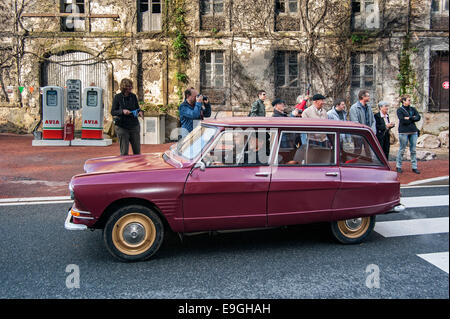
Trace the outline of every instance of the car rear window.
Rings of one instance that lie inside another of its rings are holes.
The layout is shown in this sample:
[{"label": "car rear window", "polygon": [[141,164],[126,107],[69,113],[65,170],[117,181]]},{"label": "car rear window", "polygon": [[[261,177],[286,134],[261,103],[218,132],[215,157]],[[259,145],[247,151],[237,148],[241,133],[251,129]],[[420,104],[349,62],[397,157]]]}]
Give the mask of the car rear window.
[{"label": "car rear window", "polygon": [[368,141],[364,136],[358,134],[352,133],[346,133],[344,134],[340,134],[340,161],[341,165],[346,166],[384,166],[380,160],[374,151],[372,147]]}]

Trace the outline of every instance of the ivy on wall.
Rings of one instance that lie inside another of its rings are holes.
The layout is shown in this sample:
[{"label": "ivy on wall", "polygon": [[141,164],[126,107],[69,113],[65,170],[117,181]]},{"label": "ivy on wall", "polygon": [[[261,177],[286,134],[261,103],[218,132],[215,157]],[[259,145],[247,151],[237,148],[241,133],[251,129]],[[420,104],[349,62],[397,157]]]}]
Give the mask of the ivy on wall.
[{"label": "ivy on wall", "polygon": [[416,100],[415,93],[415,88],[417,84],[416,75],[414,70],[411,64],[411,53],[417,52],[417,48],[411,46],[410,40],[410,36],[411,35],[407,34],[404,40],[399,60],[399,72],[397,78],[399,85],[399,95],[408,94],[412,96],[412,101]]}]

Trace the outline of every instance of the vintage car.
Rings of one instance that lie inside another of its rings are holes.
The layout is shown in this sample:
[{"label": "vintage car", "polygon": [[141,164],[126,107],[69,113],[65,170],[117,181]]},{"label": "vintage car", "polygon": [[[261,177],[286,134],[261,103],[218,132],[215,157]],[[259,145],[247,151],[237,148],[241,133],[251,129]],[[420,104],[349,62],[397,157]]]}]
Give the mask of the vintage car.
[{"label": "vintage car", "polygon": [[69,188],[74,203],[66,218],[65,228],[70,230],[103,229],[103,238],[108,251],[115,257],[124,261],[146,260],[156,253],[168,232],[181,234],[208,231],[272,227],[320,222],[331,222],[331,232],[338,241],[345,244],[361,243],[371,232],[375,224],[375,215],[404,210],[400,202],[400,183],[396,172],[391,171],[386,158],[375,136],[369,127],[351,122],[289,118],[259,118],[235,117],[203,121],[188,135],[162,153],[88,159],[84,165],[85,173],[72,177]]}]

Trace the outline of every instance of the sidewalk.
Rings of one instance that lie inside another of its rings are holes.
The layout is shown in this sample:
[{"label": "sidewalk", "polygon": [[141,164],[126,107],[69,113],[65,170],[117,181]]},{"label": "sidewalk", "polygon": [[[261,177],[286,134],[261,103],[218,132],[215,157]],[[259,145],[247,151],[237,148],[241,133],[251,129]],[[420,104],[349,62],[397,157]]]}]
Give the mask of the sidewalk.
[{"label": "sidewalk", "polygon": [[[114,156],[119,155],[119,147],[117,143],[104,147],[54,147],[32,146],[33,135],[0,134],[0,160],[2,164],[0,168],[0,198],[44,197],[55,196],[69,196],[68,184],[72,176],[83,172],[84,161],[89,158],[107,156]],[[403,185],[421,180],[445,176],[449,175],[448,149],[438,156],[438,159],[426,162],[419,162],[420,175],[413,173],[409,162],[404,162],[403,167],[404,173],[399,174],[400,180]],[[168,148],[170,144],[160,145],[141,145],[141,153],[160,152]],[[391,169],[395,169],[395,162],[390,162]],[[396,149],[392,149],[392,154],[396,154]],[[438,181],[436,183],[448,183],[448,178],[446,182]]]}]

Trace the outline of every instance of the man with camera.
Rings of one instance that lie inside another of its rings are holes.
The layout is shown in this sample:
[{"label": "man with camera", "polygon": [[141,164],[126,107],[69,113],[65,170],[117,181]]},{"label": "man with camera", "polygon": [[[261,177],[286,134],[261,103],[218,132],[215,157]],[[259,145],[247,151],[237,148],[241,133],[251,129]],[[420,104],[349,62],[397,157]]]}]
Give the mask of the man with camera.
[{"label": "man with camera", "polygon": [[182,131],[181,135],[183,137],[193,130],[195,120],[201,120],[205,117],[211,117],[211,106],[209,102],[207,97],[200,94],[192,87],[184,92],[185,100],[180,104],[179,109],[179,113]]}]

